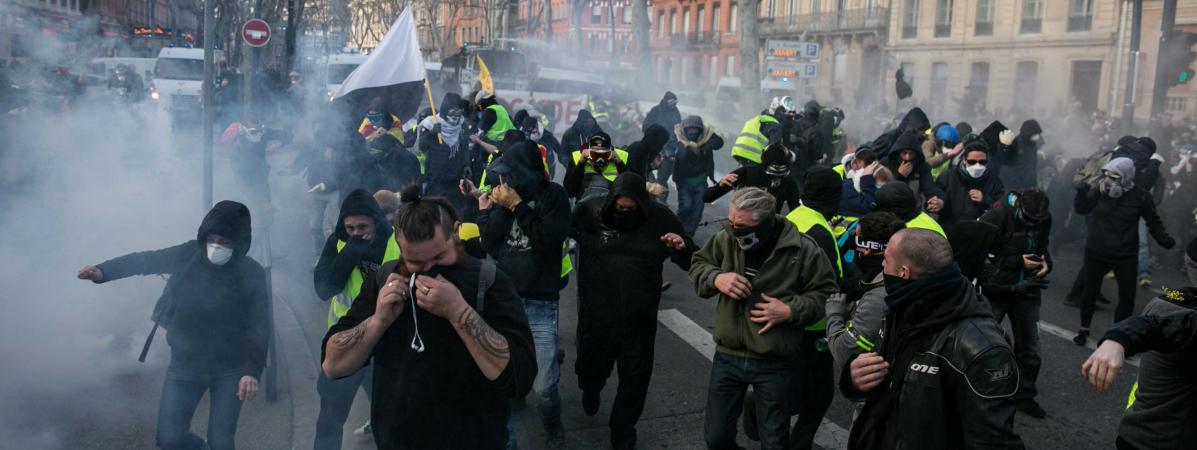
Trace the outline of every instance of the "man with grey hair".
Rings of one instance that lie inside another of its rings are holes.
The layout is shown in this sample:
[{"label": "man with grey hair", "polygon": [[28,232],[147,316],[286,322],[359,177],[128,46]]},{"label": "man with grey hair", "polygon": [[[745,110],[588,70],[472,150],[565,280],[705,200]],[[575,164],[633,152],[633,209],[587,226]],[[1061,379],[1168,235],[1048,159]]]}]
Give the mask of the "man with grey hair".
[{"label": "man with grey hair", "polygon": [[837,290],[836,276],[830,263],[814,240],[800,233],[792,223],[775,214],[776,199],[764,190],[755,187],[736,190],[732,197],[726,225],[693,257],[689,274],[699,296],[717,299],[714,339],[717,346],[712,368],[705,416],[705,439],[710,449],[736,448],[736,419],[740,416],[747,387],[753,386],[761,446],[765,449],[781,449],[787,446],[793,363],[798,356],[804,328],[823,318],[826,299]]},{"label": "man with grey hair", "polygon": [[883,265],[887,295],[885,299],[887,309],[882,342],[876,344],[877,352],[863,353],[849,360],[839,383],[846,398],[865,402],[850,431],[848,449],[920,448],[925,449],[972,448],[1024,448],[1020,438],[1013,432],[1014,395],[1019,385],[1019,372],[1013,353],[992,315],[990,306],[954,263],[950,243],[935,231],[907,227],[890,238]]}]

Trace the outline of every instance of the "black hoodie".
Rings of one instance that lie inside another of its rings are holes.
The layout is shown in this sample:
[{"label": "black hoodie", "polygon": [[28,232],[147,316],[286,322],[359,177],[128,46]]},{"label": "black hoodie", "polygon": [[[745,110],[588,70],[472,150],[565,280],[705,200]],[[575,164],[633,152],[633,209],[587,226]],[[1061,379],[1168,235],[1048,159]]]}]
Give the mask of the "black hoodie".
[{"label": "black hoodie", "polygon": [[627,146],[628,157],[627,166],[633,172],[650,181],[654,181],[651,175],[653,170],[652,163],[661,153],[664,146],[670,139],[669,131],[658,125],[654,124],[648,126],[642,139]]},{"label": "black hoodie", "polygon": [[[591,326],[606,328],[655,327],[657,309],[661,296],[663,261],[670,259],[683,270],[688,270],[695,245],[685,234],[677,217],[667,208],[653,201],[646,189],[644,179],[633,173],[624,173],[617,177],[612,190],[605,198],[595,198],[579,203],[574,211],[570,235],[578,242],[578,277],[579,321],[583,328]],[[612,204],[619,195],[636,200],[639,210],[625,218],[616,217]],[[680,251],[669,250],[659,239],[667,233],[676,233],[686,241],[686,248]]]},{"label": "black hoodie", "polygon": [[895,214],[902,220],[907,222],[913,219],[919,215],[921,211],[918,201],[913,192],[908,186],[902,183],[887,183],[876,192],[874,210],[888,212]]},{"label": "black hoodie", "polygon": [[648,112],[643,121],[646,132],[648,127],[652,125],[658,125],[667,130],[673,130],[675,126],[681,122],[682,118],[677,107],[668,103],[671,100],[677,100],[676,95],[670,91],[667,91],[658,105],[656,105]]},{"label": "black hoodie", "polygon": [[880,155],[884,155],[889,153],[899,137],[904,134],[915,134],[922,131],[931,128],[931,124],[928,118],[921,108],[915,107],[908,112],[894,129],[888,130],[873,141],[872,147],[878,150]]},{"label": "black hoodie", "polygon": [[[837,214],[840,201],[843,192],[841,177],[829,166],[820,165],[812,167],[807,171],[802,188],[801,199],[802,204],[818,212],[824,219],[829,220]],[[836,261],[840,258],[835,236],[819,226],[815,226],[804,233],[813,238],[827,257],[832,266],[836,266],[837,262],[843,267],[842,261]],[[842,278],[842,274],[837,272],[837,278]]]},{"label": "black hoodie", "polygon": [[565,131],[561,140],[561,150],[565,155],[569,155],[576,151],[580,150],[589,138],[598,133],[603,131],[591,113],[585,109],[580,110],[576,119],[570,128]]},{"label": "black hoodie", "polygon": [[[242,204],[226,200],[216,204],[203,219],[194,240],[165,249],[135,253],[112,259],[98,265],[103,275],[102,283],[135,275],[170,274],[166,288],[155,307],[153,318],[168,330],[167,341],[172,350],[172,360],[186,368],[206,371],[239,369],[241,374],[259,378],[265,365],[270,333],[269,300],[267,293],[265,272],[259,264],[247,255],[251,245],[250,211]],[[222,266],[215,265],[207,257],[206,242],[209,235],[217,235],[233,240],[235,256]]]},{"label": "black hoodie", "polygon": [[[382,263],[387,245],[393,231],[384,214],[371,194],[361,189],[356,189],[348,194],[341,204],[339,217],[333,234],[328,237],[313,273],[315,290],[319,298],[323,300],[331,299],[343,290],[353,269],[358,268],[364,278],[372,276]],[[344,221],[347,216],[367,216],[373,218],[375,223],[375,230],[370,242],[359,238],[351,238],[344,228]],[[347,243],[339,253],[337,249],[338,240]]]},{"label": "black hoodie", "polygon": [[[931,168],[921,150],[921,142],[919,136],[911,132],[906,132],[897,137],[889,152],[882,159],[882,164],[892,172],[895,181],[902,182],[911,186],[912,190],[916,190],[923,200],[935,197],[943,198],[943,193],[931,175]],[[912,150],[915,156],[913,160],[913,169],[909,176],[903,176],[898,169],[902,165],[901,154],[903,150]]]},{"label": "black hoodie", "polygon": [[520,196],[521,201],[513,211],[496,204],[480,212],[476,220],[481,232],[481,244],[486,253],[494,258],[499,268],[510,277],[521,297],[532,300],[555,301],[559,299],[559,292],[562,287],[561,266],[563,245],[569,233],[570,207],[568,197],[563,187],[547,180],[543,161],[537,147],[528,140],[519,145],[512,146],[489,167],[488,174],[500,175]]},{"label": "black hoodie", "polygon": [[[952,225],[959,222],[974,221],[991,208],[994,203],[1001,199],[1006,192],[1002,179],[988,166],[980,178],[974,178],[965,172],[965,159],[961,158],[957,164],[940,174],[937,183],[944,193],[945,204],[938,221],[945,227],[945,231],[949,231]],[[973,202],[969,192],[974,189],[981,191],[982,197],[981,202]],[[974,151],[980,148],[969,147]],[[965,157],[969,149],[964,152]]]},{"label": "black hoodie", "polygon": [[1020,190],[1034,188],[1038,186],[1039,147],[1043,144],[1031,140],[1031,136],[1042,135],[1042,130],[1037,120],[1027,120],[1021,125],[1019,134],[1013,144],[994,155],[1002,167],[999,171],[1001,179],[1007,188],[1013,190]]}]

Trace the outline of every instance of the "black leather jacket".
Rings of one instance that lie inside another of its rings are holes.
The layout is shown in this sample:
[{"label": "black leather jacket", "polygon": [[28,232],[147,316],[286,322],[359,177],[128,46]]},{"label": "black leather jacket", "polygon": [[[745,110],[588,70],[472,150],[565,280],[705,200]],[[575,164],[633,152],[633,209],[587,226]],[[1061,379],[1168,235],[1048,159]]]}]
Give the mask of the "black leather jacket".
[{"label": "black leather jacket", "polygon": [[[990,448],[1021,449],[1024,445],[1012,429],[1015,406],[1013,395],[1019,387],[1019,371],[1011,348],[991,314],[990,304],[952,267],[953,274],[942,273],[917,281],[924,285],[891,293],[886,302],[896,306],[885,318],[879,352],[890,364],[887,379],[870,393],[863,393],[855,389],[846,366],[840,381],[841,391],[850,399],[864,399],[865,403],[853,425],[849,439],[848,449],[937,449]],[[893,295],[914,297],[906,300],[895,299]]]}]

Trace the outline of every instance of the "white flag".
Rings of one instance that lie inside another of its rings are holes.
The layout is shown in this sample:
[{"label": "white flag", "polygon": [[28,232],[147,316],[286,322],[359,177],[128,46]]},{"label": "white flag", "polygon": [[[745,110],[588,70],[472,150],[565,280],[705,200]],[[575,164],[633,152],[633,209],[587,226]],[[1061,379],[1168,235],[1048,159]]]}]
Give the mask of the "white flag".
[{"label": "white flag", "polygon": [[334,95],[337,98],[359,89],[392,86],[405,83],[422,81],[426,75],[424,64],[419,46],[417,32],[410,6],[400,14],[400,15],[385,35],[379,45],[368,55],[367,59],[350,74]]}]

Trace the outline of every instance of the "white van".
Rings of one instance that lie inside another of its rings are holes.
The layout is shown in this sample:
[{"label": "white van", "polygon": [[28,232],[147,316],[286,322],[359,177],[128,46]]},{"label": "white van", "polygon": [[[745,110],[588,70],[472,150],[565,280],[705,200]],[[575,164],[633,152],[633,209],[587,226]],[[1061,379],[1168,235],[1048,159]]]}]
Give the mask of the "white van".
[{"label": "white van", "polygon": [[[204,50],[196,48],[163,48],[160,52],[154,68],[154,79],[150,86],[150,98],[167,111],[198,111],[201,104],[204,73]],[[214,64],[217,71],[214,78],[219,78],[219,71],[225,60],[225,53],[220,50],[214,50]]]},{"label": "white van", "polygon": [[336,54],[327,56],[321,59],[318,63],[318,70],[323,74],[324,82],[326,86],[326,99],[331,99],[332,95],[338,90],[348,76],[368,58],[366,54],[350,53],[348,54]]}]

